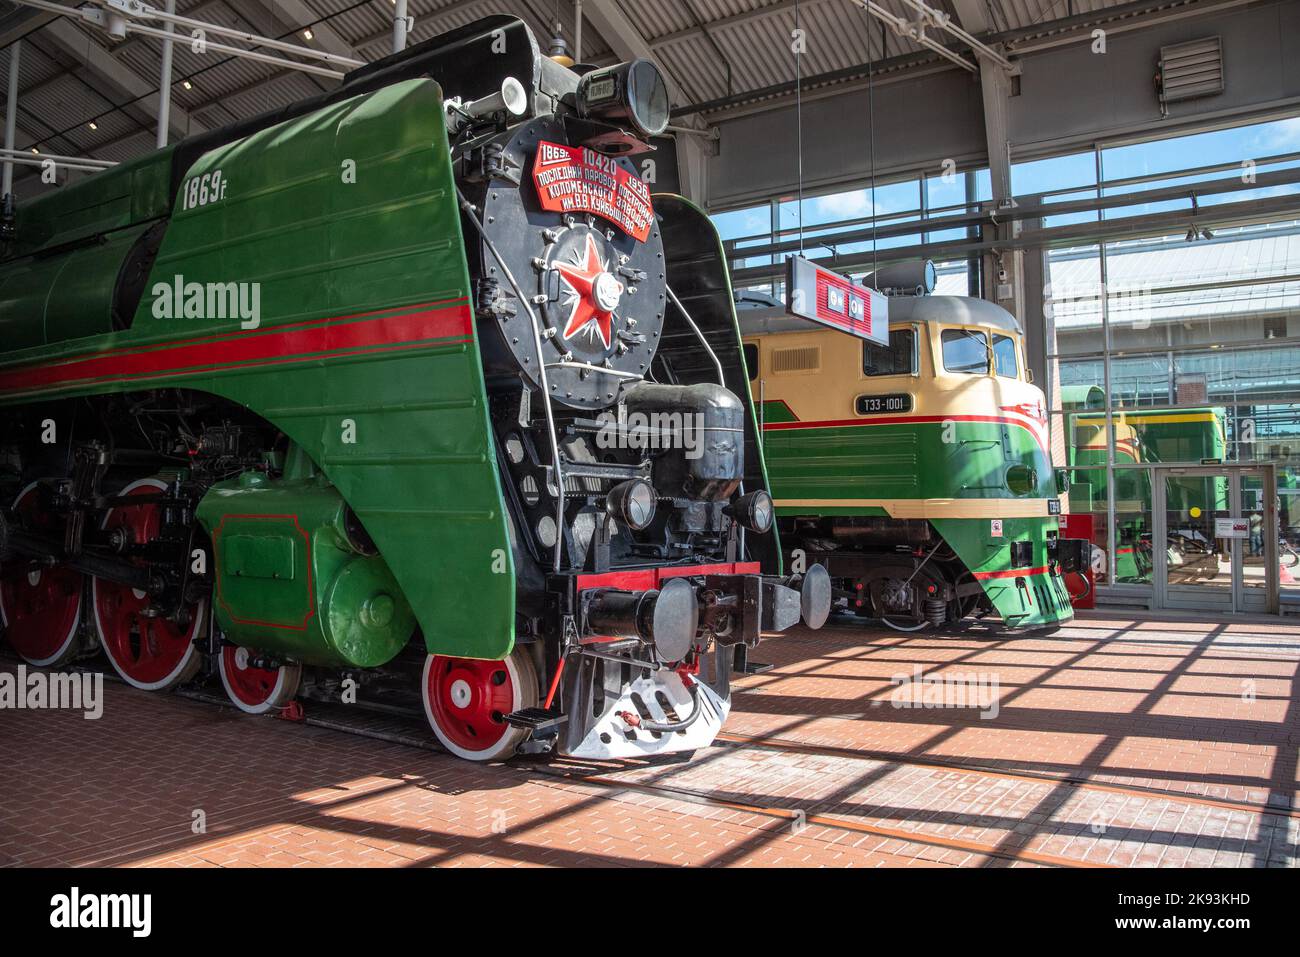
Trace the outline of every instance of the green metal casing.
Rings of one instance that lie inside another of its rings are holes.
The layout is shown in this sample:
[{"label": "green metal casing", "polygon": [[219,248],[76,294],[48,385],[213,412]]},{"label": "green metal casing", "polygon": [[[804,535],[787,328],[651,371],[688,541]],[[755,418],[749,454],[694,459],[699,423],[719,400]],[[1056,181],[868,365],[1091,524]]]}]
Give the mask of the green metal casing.
[{"label": "green metal casing", "polygon": [[[164,387],[201,391],[238,402],[273,424],[306,453],[361,518],[414,612],[430,652],[496,659],[513,648],[515,579],[469,294],[469,281],[439,88],[432,80],[403,81],[261,130],[204,154],[182,178],[165,237],[130,328],[107,332],[101,312],[112,296],[101,278],[85,277],[98,290],[75,295],[96,303],[73,338],[47,335],[43,300],[52,287],[55,260],[79,261],[76,250],[56,251],[60,243],[102,235],[116,254],[135,232],[165,213],[169,150],[101,174],[31,205],[20,218],[21,254],[0,269],[0,405]],[[243,329],[239,318],[161,318],[154,306],[179,276],[186,283],[260,283],[260,325]],[[183,205],[181,198],[192,179],[220,171],[225,191],[205,204]],[[223,488],[204,511],[215,528],[230,490]],[[42,269],[44,288],[29,277]]]},{"label": "green metal casing", "polygon": [[351,542],[345,528],[345,502],[323,476],[271,481],[258,472],[245,472],[240,478],[214,485],[201,502],[197,517],[211,537],[218,570],[213,600],[217,621],[224,634],[241,644],[308,664],[371,667],[390,661],[409,640],[415,625],[414,615],[382,556],[365,554]]},{"label": "green metal casing", "polygon": [[[1043,500],[1056,496],[1054,473],[1041,446],[1025,428],[993,422],[941,421],[858,426],[797,427],[784,402],[765,402],[765,455],[776,499],[872,498],[907,502],[919,500],[999,500],[1007,503],[1006,513],[996,512],[1003,534],[993,535],[993,518],[936,517],[932,514],[926,517],[978,579],[999,614],[1010,624],[1028,627],[1058,623],[1074,615],[1063,582],[1048,570],[1047,535],[1059,526],[1055,516],[1012,517],[1017,497],[1006,486],[1007,470],[1017,465],[1034,469],[1039,483],[1022,497]],[[885,507],[851,505],[778,508],[784,514],[835,516],[888,516]],[[1033,554],[1028,568],[1012,569],[1008,542],[1030,540]]]}]

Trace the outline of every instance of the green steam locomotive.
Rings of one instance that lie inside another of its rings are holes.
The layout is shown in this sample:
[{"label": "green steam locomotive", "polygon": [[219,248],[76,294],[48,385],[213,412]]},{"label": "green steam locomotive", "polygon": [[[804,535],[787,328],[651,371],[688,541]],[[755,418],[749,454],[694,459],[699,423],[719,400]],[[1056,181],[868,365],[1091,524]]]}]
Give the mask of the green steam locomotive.
[{"label": "green steam locomotive", "polygon": [[654,65],[640,60],[578,75],[545,57],[522,21],[493,16],[352,72],[337,90],[133,160],[5,213],[0,276],[0,606],[8,644],[30,664],[55,667],[102,654],[129,685],[165,691],[207,673],[243,711],[270,712],[315,699],[420,704],[439,740],[457,756],[493,760],[524,750],[606,759],[690,751],[711,741],[729,710],[729,677],[737,650],[803,621],[818,628],[829,613],[830,583],[821,567],[785,576],[721,243],[705,215],[679,197],[651,194],[633,160],[668,123],[667,87]]}]

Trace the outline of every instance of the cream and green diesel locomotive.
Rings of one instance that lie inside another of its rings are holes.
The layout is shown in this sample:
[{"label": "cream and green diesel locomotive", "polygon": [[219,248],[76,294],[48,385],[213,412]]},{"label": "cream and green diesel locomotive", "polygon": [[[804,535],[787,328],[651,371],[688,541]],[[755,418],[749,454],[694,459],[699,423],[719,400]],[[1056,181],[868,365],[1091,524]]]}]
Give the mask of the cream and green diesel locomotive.
[{"label": "cream and green diesel locomotive", "polygon": [[520,749],[602,759],[689,751],[710,742],[727,715],[733,653],[801,621],[819,627],[829,611],[830,584],[822,568],[784,576],[722,246],[706,216],[678,196],[652,195],[634,161],[668,122],[667,87],[654,65],[640,60],[580,75],[546,58],[522,21],[492,16],[352,72],[338,89],[99,172],[6,214],[0,273],[0,613],[9,647],[34,666],[107,663],[131,686],[165,691],[207,674],[241,710],[263,713],[356,690],[359,701],[422,709],[443,745],[467,759],[504,758]]},{"label": "cream and green diesel locomotive", "polygon": [[1074,617],[1062,574],[1081,568],[1088,558],[1087,542],[1062,538],[1059,518],[1066,477],[1052,468],[1045,397],[1028,374],[1019,321],[995,304],[973,298],[914,294],[888,298],[888,343],[863,341],[786,314],[780,305],[740,310],[751,391],[760,402],[765,454],[785,550],[827,566],[840,600],[852,610],[904,631],[945,626],[970,618],[990,618],[1015,628],[1051,628]]}]

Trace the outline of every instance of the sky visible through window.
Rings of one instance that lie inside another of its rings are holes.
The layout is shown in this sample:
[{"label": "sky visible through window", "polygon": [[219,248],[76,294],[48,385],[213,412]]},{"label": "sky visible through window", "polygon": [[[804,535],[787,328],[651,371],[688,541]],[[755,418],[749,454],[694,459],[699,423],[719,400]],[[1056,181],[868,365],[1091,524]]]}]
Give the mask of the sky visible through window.
[{"label": "sky visible through window", "polygon": [[[1102,147],[1099,156],[1092,150],[1012,164],[1012,193],[1021,198],[1050,193],[1047,203],[1096,198],[1099,160],[1104,181],[1156,176],[1154,181],[1105,188],[1107,196],[1232,176],[1230,170],[1180,176],[1181,171],[1200,166],[1255,163],[1254,173],[1300,167],[1300,158],[1265,164],[1266,158],[1300,151],[1300,116],[1269,122],[1119,146]],[[877,186],[804,196],[802,224],[806,242],[833,231],[836,224],[878,216],[886,223],[920,219],[923,210],[931,212],[986,200],[992,196],[987,168],[975,171],[976,188],[968,198],[965,171],[919,175]],[[756,237],[742,246],[760,245],[772,240],[774,207],[781,238],[792,238],[799,226],[799,201],[792,194],[753,206],[712,215],[724,240]],[[1280,185],[1204,198],[1203,206],[1299,192],[1300,185]],[[1109,216],[1144,215],[1186,205],[1175,202],[1137,204],[1105,212]],[[1049,227],[1096,219],[1096,211],[1048,217],[1044,224]],[[877,248],[911,245],[918,239],[913,235],[880,240]],[[926,235],[930,242],[960,238],[958,230]],[[806,251],[811,256],[825,255],[830,251],[812,241]],[[839,248],[843,252],[859,251],[861,244]],[[755,265],[769,260],[751,259],[745,265]]]},{"label": "sky visible through window", "polygon": [[[1241,226],[1215,223],[1209,212],[1212,233],[1189,243],[1183,233],[1112,241],[1107,244],[1109,314],[1112,333],[1112,398],[1118,407],[1186,405],[1179,390],[1202,383],[1207,401],[1227,410],[1230,458],[1276,457],[1275,447],[1300,447],[1300,344],[1300,254],[1300,216]],[[1300,167],[1300,116],[1146,142],[1110,146],[1012,164],[1012,192],[1020,202],[1060,203],[1109,197]],[[909,222],[991,198],[988,169],[977,170],[970,197],[965,171],[945,176],[937,169],[877,186],[803,197],[804,254],[814,258],[830,254],[825,238],[877,215],[881,224]],[[1051,250],[1048,268],[1061,384],[1101,384],[1100,247],[1093,245]],[[757,247],[772,241],[774,218],[782,240],[793,239],[799,224],[797,197],[789,195],[713,216],[724,239],[751,237],[740,248]],[[1138,217],[1190,207],[1186,198],[1046,216],[1045,228],[1106,218]],[[1201,208],[1299,192],[1299,184],[1250,186],[1242,190],[1198,196]],[[967,295],[966,261],[937,262],[939,295]],[[964,229],[925,232],[924,242],[964,239]],[[922,243],[919,233],[881,240],[878,249]],[[784,254],[735,259],[735,267],[771,265]],[[1263,441],[1243,444],[1236,439],[1242,421],[1248,421]],[[870,242],[839,245],[841,253],[870,250]],[[784,293],[779,279],[760,287],[779,297]]]}]

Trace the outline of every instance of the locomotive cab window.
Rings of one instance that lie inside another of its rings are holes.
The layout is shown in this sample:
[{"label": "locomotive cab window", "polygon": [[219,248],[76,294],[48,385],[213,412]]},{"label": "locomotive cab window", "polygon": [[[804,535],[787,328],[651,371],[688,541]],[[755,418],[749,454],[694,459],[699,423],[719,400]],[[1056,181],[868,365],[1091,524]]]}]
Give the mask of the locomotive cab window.
[{"label": "locomotive cab window", "polygon": [[888,345],[883,345],[868,341],[863,343],[863,373],[868,376],[916,375],[917,370],[916,333],[912,328],[890,330]]},{"label": "locomotive cab window", "polygon": [[971,374],[987,374],[989,370],[989,356],[988,339],[984,332],[971,329],[949,329],[942,332],[942,340],[943,364],[946,371],[951,372]]},{"label": "locomotive cab window", "polygon": [[1011,378],[1018,378],[1018,365],[1015,341],[1011,337],[994,334],[992,348],[996,375]]},{"label": "locomotive cab window", "polygon": [[752,343],[745,343],[743,346],[743,356],[748,375],[749,381],[756,381],[759,376],[759,349],[757,345]]}]

